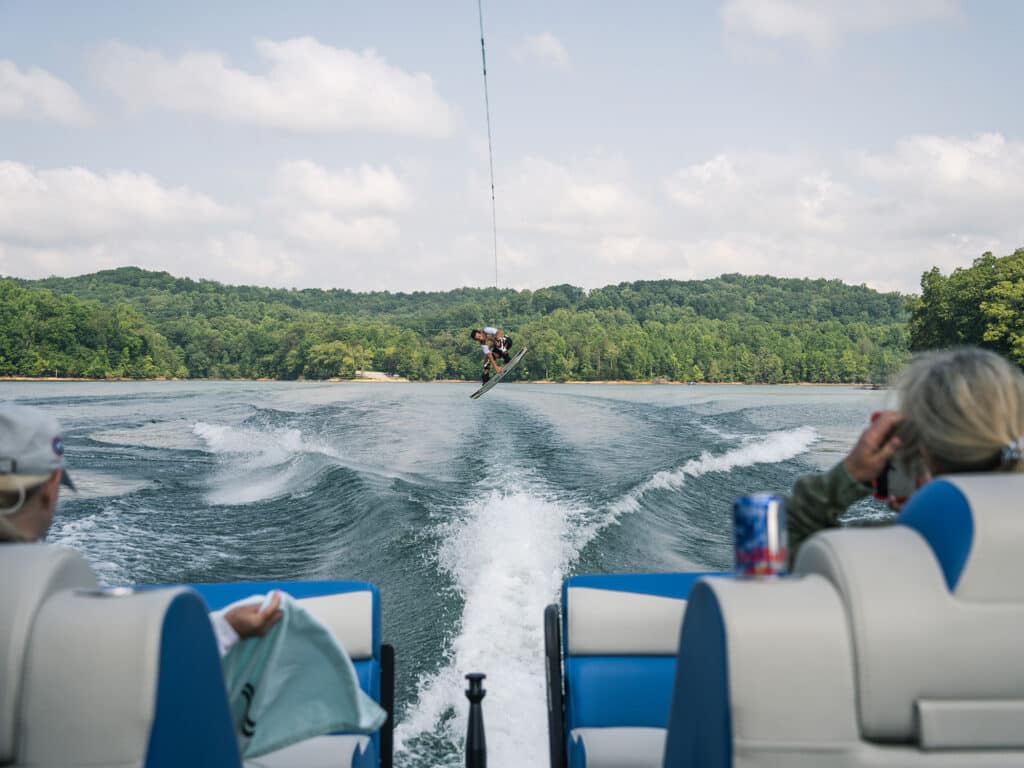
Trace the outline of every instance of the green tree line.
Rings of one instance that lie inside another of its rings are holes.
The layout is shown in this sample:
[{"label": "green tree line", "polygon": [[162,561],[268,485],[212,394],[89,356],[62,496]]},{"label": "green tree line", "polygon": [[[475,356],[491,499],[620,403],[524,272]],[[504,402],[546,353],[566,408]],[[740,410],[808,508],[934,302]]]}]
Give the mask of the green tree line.
[{"label": "green tree line", "polygon": [[640,281],[585,291],[570,284],[523,291],[464,288],[447,292],[357,293],[345,290],[293,290],[229,285],[124,267],[79,277],[0,281],[0,375],[35,376],[318,379],[355,376],[358,370],[373,369],[418,380],[477,378],[481,363],[479,346],[468,339],[469,328],[496,323],[531,352],[512,375],[518,379],[728,381],[761,382],[885,382],[907,356],[908,297],[832,281],[733,275],[698,281]]},{"label": "green tree line", "polygon": [[955,269],[949,276],[944,276],[937,267],[924,274],[921,281],[922,295],[913,302],[909,331],[911,348],[915,351],[951,347],[969,344],[993,349],[1020,365],[1024,365],[1024,249],[1019,249],[1010,255],[998,258],[988,251],[973,262],[972,267]]}]

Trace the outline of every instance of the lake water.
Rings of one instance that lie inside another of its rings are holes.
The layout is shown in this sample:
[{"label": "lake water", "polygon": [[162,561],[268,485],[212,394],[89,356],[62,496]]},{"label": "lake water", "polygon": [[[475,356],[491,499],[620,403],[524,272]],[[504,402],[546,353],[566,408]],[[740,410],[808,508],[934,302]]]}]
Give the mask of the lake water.
[{"label": "lake water", "polygon": [[[474,384],[264,383],[220,382],[0,383],[0,397],[42,406],[64,424],[68,465],[80,492],[63,495],[49,540],[79,549],[106,583],[342,578],[375,581],[383,596],[384,639],[397,647],[398,766],[459,766],[467,711],[464,672],[486,672],[484,712],[492,768],[547,765],[542,615],[545,605],[556,600],[562,578],[575,573],[728,568],[731,562],[731,502],[736,495],[763,490],[787,492],[797,475],[838,462],[889,393],[839,387],[503,384],[478,401],[469,400]],[[879,514],[882,508],[869,500],[851,514]]]}]

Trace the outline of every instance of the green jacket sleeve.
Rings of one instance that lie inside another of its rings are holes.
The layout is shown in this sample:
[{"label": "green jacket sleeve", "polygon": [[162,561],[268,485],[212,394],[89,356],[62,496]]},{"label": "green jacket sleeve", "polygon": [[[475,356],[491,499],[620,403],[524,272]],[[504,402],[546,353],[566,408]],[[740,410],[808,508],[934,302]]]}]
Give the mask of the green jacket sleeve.
[{"label": "green jacket sleeve", "polygon": [[807,537],[823,529],[837,527],[839,518],[850,505],[868,495],[870,488],[850,477],[843,462],[839,462],[828,472],[806,474],[797,479],[791,493],[785,500],[785,507],[791,568],[799,548]]}]

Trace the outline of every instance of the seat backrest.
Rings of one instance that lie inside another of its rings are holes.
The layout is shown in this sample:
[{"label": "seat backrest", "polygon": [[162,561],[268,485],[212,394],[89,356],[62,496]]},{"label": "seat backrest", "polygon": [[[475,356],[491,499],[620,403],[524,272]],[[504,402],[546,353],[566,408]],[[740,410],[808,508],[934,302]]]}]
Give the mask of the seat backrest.
[{"label": "seat backrest", "polygon": [[177,589],[138,591],[65,590],[49,599],[38,613],[26,662],[19,738],[19,761],[34,765],[139,765],[150,768],[200,764],[239,766],[240,760],[227,702],[219,656],[205,605],[193,590]]},{"label": "seat backrest", "polygon": [[1014,567],[1019,565],[1024,548],[1024,474],[985,473],[980,474],[944,476],[928,484],[914,495],[898,519],[898,523],[915,529],[930,546],[941,568],[949,591],[960,600],[978,603],[1024,603],[1024,579],[1014,577]]},{"label": "seat backrest", "polygon": [[1024,543],[1024,475],[989,474],[938,479],[916,493],[895,526],[883,530],[829,531],[811,538],[800,551],[795,572],[822,575],[833,583],[846,607],[854,649],[860,729],[865,738],[878,742],[912,743],[925,748],[964,749],[1024,749],[1024,581],[1016,576]]},{"label": "seat backrest", "polygon": [[804,578],[730,579],[701,579],[691,590],[680,639],[664,759],[665,768],[731,768],[736,765],[848,766],[854,764],[840,759],[841,752],[857,742],[852,663],[845,613],[835,589],[826,579],[814,575]]},{"label": "seat backrest", "polygon": [[50,597],[64,590],[80,588],[95,588],[97,580],[85,560],[72,550],[39,544],[1,544],[0,549],[0,657],[0,765],[15,761],[17,751],[17,731],[25,661],[33,626],[40,609]]},{"label": "seat backrest", "polygon": [[666,727],[679,636],[690,586],[703,574],[695,573],[672,574],[625,574],[577,576],[566,579],[563,585],[563,653],[566,681],[566,736],[575,728],[633,727]]}]

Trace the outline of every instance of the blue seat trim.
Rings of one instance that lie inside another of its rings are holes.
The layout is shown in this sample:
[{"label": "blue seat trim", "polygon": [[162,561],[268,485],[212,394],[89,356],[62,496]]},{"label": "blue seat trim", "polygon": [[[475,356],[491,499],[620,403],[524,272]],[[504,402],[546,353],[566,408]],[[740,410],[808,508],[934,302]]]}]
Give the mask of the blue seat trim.
[{"label": "blue seat trim", "polygon": [[567,702],[567,732],[582,727],[665,727],[667,723],[676,661],[674,656],[577,656],[566,659],[566,678],[570,695]]},{"label": "blue seat trim", "polygon": [[353,756],[352,764],[351,768],[375,768],[379,767],[378,748],[379,730],[365,747],[365,751],[362,751],[357,747]]},{"label": "blue seat trim", "polygon": [[684,573],[632,573],[571,576],[563,581],[563,599],[569,587],[582,587],[625,592],[632,592],[658,596],[686,599],[693,584],[704,575],[725,575],[716,573],[686,572]]},{"label": "blue seat trim", "polygon": [[352,662],[361,688],[376,701],[380,702],[380,689],[381,665],[379,661],[375,659],[366,659]]},{"label": "blue seat trim", "polygon": [[690,593],[680,641],[668,728],[664,767],[669,768],[732,768],[732,740],[728,660],[724,620],[714,593],[706,583],[698,582]]},{"label": "blue seat trim", "polygon": [[157,689],[153,722],[144,764],[146,768],[176,768],[193,765],[240,766],[240,759],[224,686],[221,665],[206,607],[197,594],[183,592],[172,600],[165,614],[161,632]]},{"label": "blue seat trim", "polygon": [[917,531],[930,545],[939,563],[949,590],[954,591],[963,571],[973,543],[974,523],[969,501],[958,487],[945,480],[937,479],[924,486],[913,495],[897,520],[897,524],[904,525]]},{"label": "blue seat trim", "polygon": [[586,764],[586,752],[584,742],[581,738],[574,739],[568,735],[569,741],[567,752],[567,760],[569,768],[585,768]]}]

